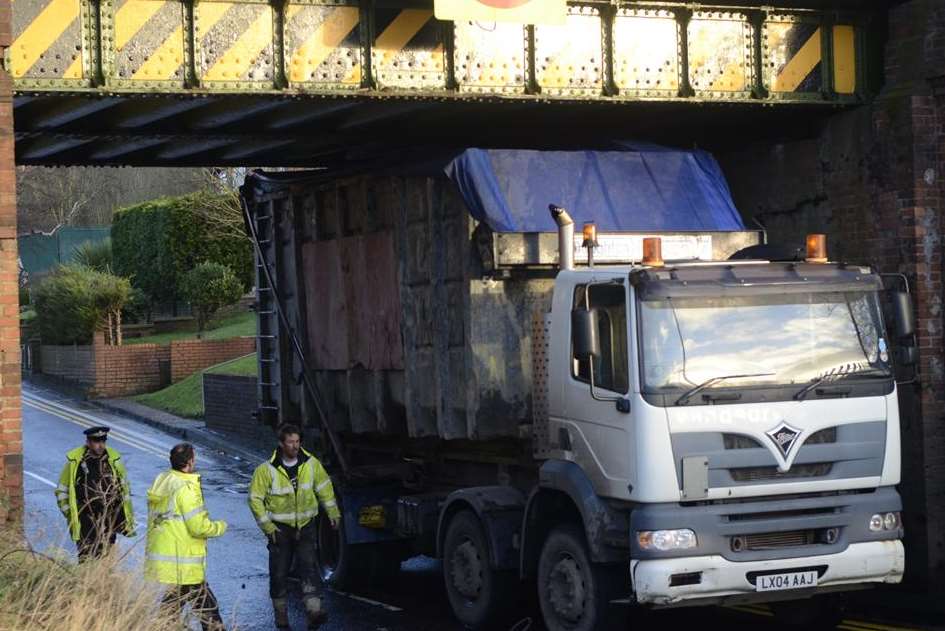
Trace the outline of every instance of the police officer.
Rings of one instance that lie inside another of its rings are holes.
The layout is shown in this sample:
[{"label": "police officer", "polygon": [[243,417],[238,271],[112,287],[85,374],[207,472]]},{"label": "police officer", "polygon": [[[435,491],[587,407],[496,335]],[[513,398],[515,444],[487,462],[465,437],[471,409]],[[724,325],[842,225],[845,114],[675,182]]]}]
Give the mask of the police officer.
[{"label": "police officer", "polygon": [[316,628],[327,619],[327,613],[322,609],[315,579],[314,557],[316,520],[319,501],[324,507],[333,528],[337,528],[340,517],[331,481],[322,465],[312,454],[301,448],[301,430],[295,425],[283,425],[278,432],[279,444],[271,458],[256,468],[250,485],[249,505],[259,526],[268,539],[270,582],[270,595],[272,599],[276,624],[281,629],[288,628],[287,599],[287,585],[288,575],[294,556],[302,584],[303,600],[310,630]]},{"label": "police officer", "polygon": [[173,447],[170,453],[171,469],[158,475],[148,492],[148,525],[145,560],[145,577],[169,586],[164,602],[181,606],[189,601],[204,630],[220,630],[224,628],[216,598],[206,580],[207,539],[223,535],[227,528],[225,520],[212,521],[204,504],[199,474],[195,473],[196,451],[189,443],[182,443]]},{"label": "police officer", "polygon": [[85,430],[86,444],[68,451],[55,493],[60,510],[68,521],[71,538],[77,543],[79,561],[106,554],[115,541],[117,533],[133,536],[135,527],[130,495],[130,487],[120,453],[105,444],[110,427],[98,426]]}]

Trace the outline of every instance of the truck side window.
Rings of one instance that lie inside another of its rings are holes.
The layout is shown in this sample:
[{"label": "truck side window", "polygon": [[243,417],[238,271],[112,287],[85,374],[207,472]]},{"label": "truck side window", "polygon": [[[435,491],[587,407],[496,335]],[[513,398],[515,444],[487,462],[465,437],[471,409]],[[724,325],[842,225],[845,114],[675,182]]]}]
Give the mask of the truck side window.
[{"label": "truck side window", "polygon": [[[625,290],[622,285],[590,285],[590,307],[598,310],[598,331],[601,350],[601,356],[596,359],[594,367],[594,386],[621,394],[626,394],[629,384],[627,338],[627,316]],[[572,377],[590,383],[589,361],[579,361],[572,354]],[[587,285],[580,285],[575,288],[573,306],[584,306]]]}]

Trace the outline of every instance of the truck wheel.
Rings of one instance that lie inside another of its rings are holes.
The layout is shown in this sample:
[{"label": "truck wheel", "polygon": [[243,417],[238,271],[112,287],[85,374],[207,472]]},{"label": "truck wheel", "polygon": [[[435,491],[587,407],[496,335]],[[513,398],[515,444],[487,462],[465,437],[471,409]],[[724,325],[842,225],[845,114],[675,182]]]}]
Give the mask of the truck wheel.
[{"label": "truck wheel", "polygon": [[540,554],[537,579],[539,604],[546,627],[550,631],[589,631],[605,628],[609,612],[610,595],[620,583],[621,578],[615,575],[610,566],[592,564],[582,530],[577,526],[568,524],[554,528],[545,541]]},{"label": "truck wheel", "polygon": [[491,628],[507,610],[513,588],[514,575],[510,572],[497,571],[491,568],[489,551],[485,535],[478,518],[472,511],[464,510],[455,514],[449,521],[444,540],[442,565],[447,593],[454,615],[467,628],[476,629]]},{"label": "truck wheel", "polygon": [[318,572],[324,584],[342,590],[348,590],[372,584],[388,581],[399,572],[402,561],[409,555],[404,545],[399,542],[382,542],[351,545],[345,539],[344,520],[342,519],[337,530],[332,529],[327,516],[321,515],[318,519],[317,542],[315,559]]}]

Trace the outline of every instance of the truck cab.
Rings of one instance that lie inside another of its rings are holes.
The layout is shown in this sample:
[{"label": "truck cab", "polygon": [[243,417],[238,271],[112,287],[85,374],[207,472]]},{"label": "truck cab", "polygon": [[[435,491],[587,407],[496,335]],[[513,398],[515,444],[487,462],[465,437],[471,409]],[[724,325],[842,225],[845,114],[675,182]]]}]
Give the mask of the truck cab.
[{"label": "truck cab", "polygon": [[658,260],[639,265],[563,268],[556,278],[552,307],[544,322],[548,339],[547,428],[548,460],[575,463],[587,477],[595,494],[629,513],[630,592],[637,603],[657,607],[781,600],[901,580],[905,568],[900,497],[894,486],[900,482],[899,418],[892,346],[881,311],[882,278],[868,267],[825,262],[752,260],[672,263]]}]

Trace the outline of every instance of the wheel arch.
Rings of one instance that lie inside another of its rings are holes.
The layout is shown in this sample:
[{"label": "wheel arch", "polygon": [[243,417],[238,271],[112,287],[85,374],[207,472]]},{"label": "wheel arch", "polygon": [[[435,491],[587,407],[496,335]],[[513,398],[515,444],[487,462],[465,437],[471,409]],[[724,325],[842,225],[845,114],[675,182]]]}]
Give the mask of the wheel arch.
[{"label": "wheel arch", "polygon": [[581,467],[572,461],[548,460],[540,468],[539,486],[532,490],[527,502],[523,519],[519,566],[521,576],[525,578],[535,574],[542,545],[551,528],[558,523],[577,523],[583,530],[592,561],[599,563],[626,562],[629,557],[629,510],[619,510],[610,505],[596,493],[592,484]]}]

